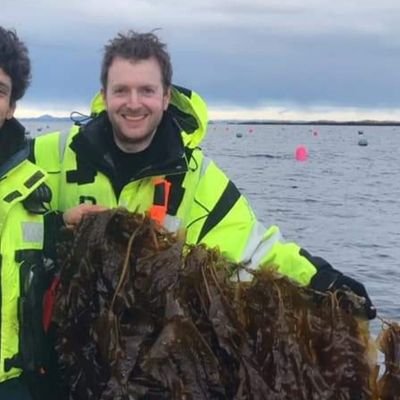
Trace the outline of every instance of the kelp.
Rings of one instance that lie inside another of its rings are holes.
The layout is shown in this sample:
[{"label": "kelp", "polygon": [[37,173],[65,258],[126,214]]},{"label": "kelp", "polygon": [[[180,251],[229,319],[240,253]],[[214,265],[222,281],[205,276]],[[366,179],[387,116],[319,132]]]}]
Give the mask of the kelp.
[{"label": "kelp", "polygon": [[385,355],[385,369],[381,377],[378,382],[379,391],[381,400],[400,400],[400,326],[396,323],[389,324],[386,324],[385,328],[380,334],[378,338],[378,344],[381,350]]},{"label": "kelp", "polygon": [[[53,319],[57,329],[56,349],[63,378],[70,388],[70,400],[186,399],[353,400],[397,399],[399,391],[399,329],[390,325],[380,342],[386,357],[386,370],[377,384],[377,367],[367,323],[353,317],[352,307],[357,307],[357,299],[342,293],[321,294],[297,285],[270,267],[251,272],[254,276],[252,282],[241,282],[235,279],[238,270],[246,267],[227,262],[217,251],[200,246],[186,247],[182,239],[164,230],[149,218],[117,209],[86,217],[75,233],[68,230],[59,250],[61,267],[60,285]],[[345,298],[348,303],[344,308],[339,303]]]}]

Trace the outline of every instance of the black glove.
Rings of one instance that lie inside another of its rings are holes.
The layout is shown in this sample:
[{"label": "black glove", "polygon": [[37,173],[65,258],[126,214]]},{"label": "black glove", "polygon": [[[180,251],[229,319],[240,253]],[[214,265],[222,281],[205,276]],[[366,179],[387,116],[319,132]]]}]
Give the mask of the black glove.
[{"label": "black glove", "polygon": [[332,292],[343,289],[343,295],[347,289],[363,299],[363,302],[360,306],[352,311],[369,320],[376,318],[376,310],[363,284],[352,278],[343,274],[339,271],[335,270],[330,264],[320,257],[311,256],[308,252],[301,248],[300,254],[305,257],[317,268],[317,273],[311,278],[310,287],[315,290],[322,292],[330,291]]}]

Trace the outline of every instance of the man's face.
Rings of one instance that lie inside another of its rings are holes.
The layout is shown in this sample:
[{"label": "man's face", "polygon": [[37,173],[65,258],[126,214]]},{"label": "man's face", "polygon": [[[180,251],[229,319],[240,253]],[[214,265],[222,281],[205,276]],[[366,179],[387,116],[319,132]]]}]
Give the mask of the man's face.
[{"label": "man's face", "polygon": [[10,77],[4,72],[2,68],[0,68],[0,130],[5,122],[5,120],[9,119],[14,115],[15,105],[11,105],[11,98],[12,82]]},{"label": "man's face", "polygon": [[150,145],[156,129],[162,118],[164,110],[168,107],[170,96],[170,90],[165,91],[163,86],[161,70],[159,65],[155,58],[136,61],[117,57],[113,61],[108,71],[108,78],[107,87],[103,93],[109,118],[113,127],[114,137],[117,144],[123,151],[135,153],[144,150]]}]

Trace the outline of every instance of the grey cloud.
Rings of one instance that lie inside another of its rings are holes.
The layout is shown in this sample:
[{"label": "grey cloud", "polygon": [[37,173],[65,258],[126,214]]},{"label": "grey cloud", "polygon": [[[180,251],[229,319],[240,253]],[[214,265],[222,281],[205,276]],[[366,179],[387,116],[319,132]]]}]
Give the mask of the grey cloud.
[{"label": "grey cloud", "polygon": [[[311,42],[297,38],[280,42],[280,37],[270,36],[264,40],[263,45],[256,51],[246,50],[235,53],[222,47],[218,50],[218,45],[210,55],[209,50],[201,50],[196,54],[187,54],[183,62],[181,53],[175,58],[176,76],[193,85],[200,85],[207,95],[220,102],[230,102],[243,105],[249,104],[256,105],[271,99],[281,102],[292,102],[314,104],[329,104],[353,106],[362,105],[400,105],[400,96],[398,72],[392,65],[400,65],[400,54],[391,52],[372,40],[365,43],[361,38],[336,35],[329,38],[315,39]],[[194,64],[199,64],[198,69],[202,71],[201,75],[192,76],[191,71],[196,68]],[[246,48],[244,43],[240,43],[238,48]],[[239,58],[237,54],[245,55]]]},{"label": "grey cloud", "polygon": [[400,106],[400,96],[398,72],[400,68],[400,2],[385,0],[291,0],[225,0],[205,0],[198,2],[171,0],[118,0],[110,1],[98,0],[58,2],[51,0],[38,0],[34,2],[2,0],[0,24],[10,27],[14,26],[29,45],[35,70],[33,84],[27,95],[29,101],[78,101],[80,105],[88,102],[99,86],[99,68],[103,44],[119,31],[130,29],[146,30],[161,27],[160,35],[167,42],[174,61],[176,82],[197,89],[213,104],[233,104],[254,106],[266,103],[326,104],[356,106]]}]

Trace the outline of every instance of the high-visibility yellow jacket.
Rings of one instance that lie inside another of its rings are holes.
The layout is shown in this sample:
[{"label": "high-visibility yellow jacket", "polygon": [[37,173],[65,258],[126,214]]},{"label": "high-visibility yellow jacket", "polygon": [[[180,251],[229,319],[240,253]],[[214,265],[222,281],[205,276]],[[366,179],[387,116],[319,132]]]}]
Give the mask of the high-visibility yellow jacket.
[{"label": "high-visibility yellow jacket", "polygon": [[[161,178],[171,182],[168,211],[163,223],[170,230],[185,229],[187,243],[192,244],[204,243],[211,247],[218,247],[224,256],[235,262],[240,262],[252,269],[266,263],[276,265],[281,273],[305,285],[309,283],[316,270],[315,266],[300,254],[300,248],[296,243],[285,243],[277,226],[272,226],[267,229],[259,222],[249,204],[233,183],[213,161],[206,157],[198,146],[204,138],[207,127],[207,109],[203,100],[194,92],[174,86],[170,106],[160,126],[164,140],[164,157],[147,165],[132,178],[120,191],[115,189],[115,177],[118,173],[110,159],[107,147],[103,145],[101,138],[109,124],[101,97],[97,96],[92,104],[94,119],[82,126],[74,126],[66,138],[59,134],[38,137],[36,149],[38,160],[48,159],[51,147],[54,154],[62,153],[57,203],[53,207],[64,211],[81,203],[88,202],[110,207],[122,206],[129,210],[144,213],[150,211],[154,203],[157,184]],[[248,279],[244,269],[241,273],[241,279]]]},{"label": "high-visibility yellow jacket", "polygon": [[[29,160],[30,149],[28,141],[23,146],[6,161],[0,165],[0,383],[8,379],[19,376],[22,372],[21,367],[35,368],[37,361],[34,354],[36,350],[32,348],[31,344],[35,343],[41,334],[40,304],[33,305],[30,301],[35,298],[31,291],[32,285],[42,285],[41,278],[43,271],[42,255],[43,243],[43,214],[42,203],[49,199],[48,187],[43,186],[48,174]],[[23,129],[16,120],[7,123],[8,128]],[[29,329],[30,336],[24,335],[23,325]],[[36,307],[40,315],[29,312]],[[4,134],[4,126],[0,134]]]}]

